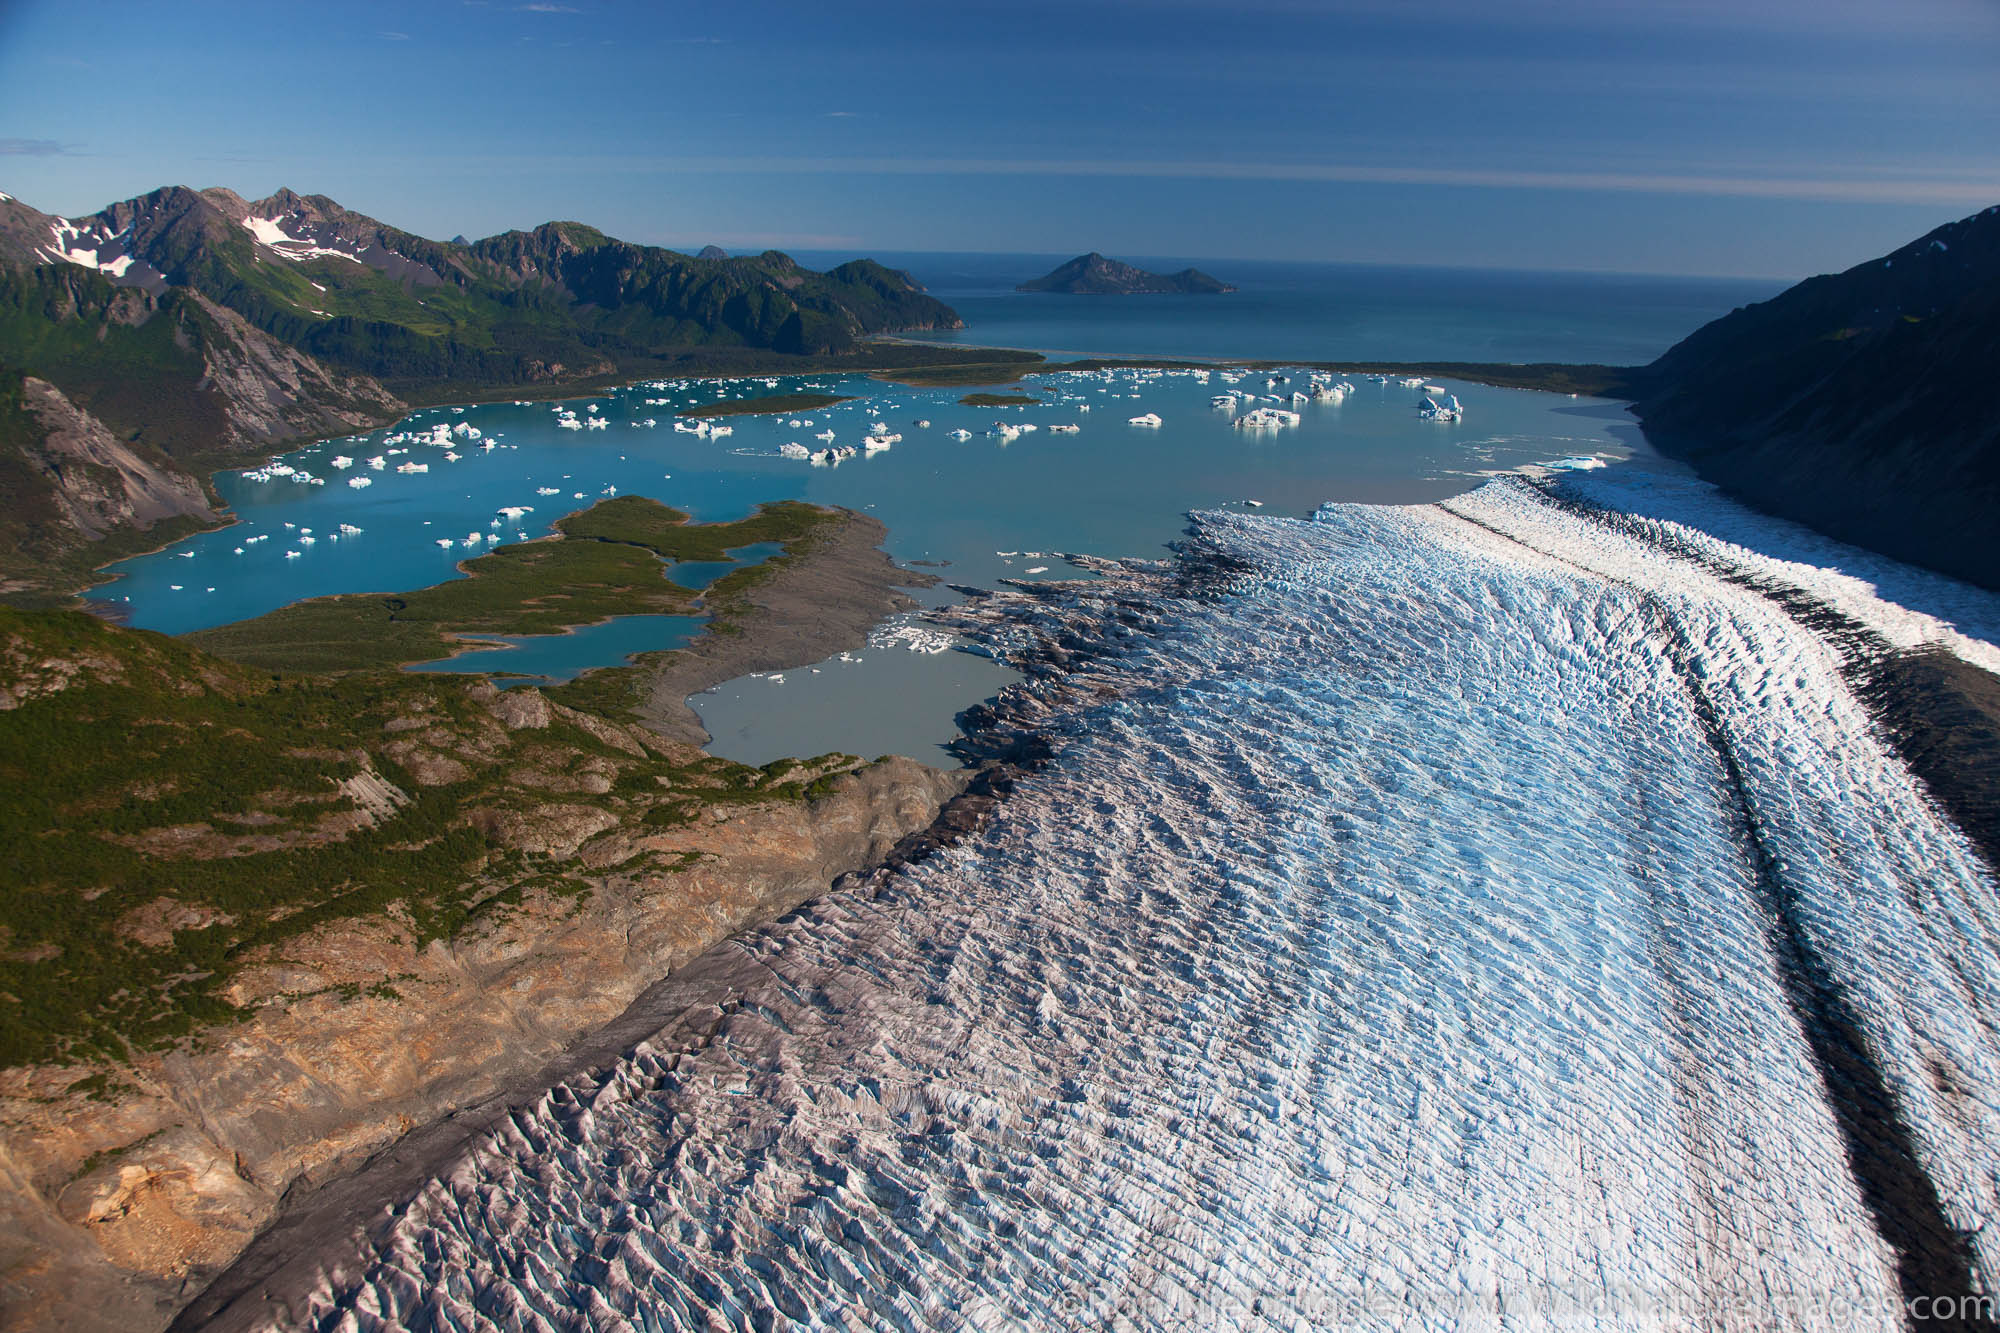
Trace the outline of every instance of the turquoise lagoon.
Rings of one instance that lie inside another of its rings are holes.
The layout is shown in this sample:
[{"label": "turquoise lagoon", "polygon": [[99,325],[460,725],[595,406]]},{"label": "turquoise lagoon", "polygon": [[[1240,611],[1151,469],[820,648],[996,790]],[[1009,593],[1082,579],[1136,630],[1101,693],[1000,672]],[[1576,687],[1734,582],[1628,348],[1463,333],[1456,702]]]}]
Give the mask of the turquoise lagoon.
[{"label": "turquoise lagoon", "polygon": [[[545,535],[554,520],[613,494],[644,494],[710,522],[742,517],[764,500],[798,499],[868,512],[887,524],[889,554],[956,584],[990,588],[1007,579],[1075,577],[1061,556],[1162,557],[1192,510],[1227,507],[1304,516],[1328,500],[1401,503],[1435,500],[1470,489],[1488,474],[1574,455],[1620,458],[1643,446],[1623,408],[1608,402],[1449,383],[1467,410],[1457,423],[1419,418],[1420,389],[1358,377],[1341,402],[1302,406],[1297,427],[1246,431],[1210,400],[1227,389],[1272,400],[1308,386],[1304,372],[1209,373],[1124,371],[1035,375],[1018,386],[1045,401],[1029,408],[961,406],[966,389],[901,389],[862,377],[814,376],[710,382],[656,381],[561,404],[510,403],[422,410],[387,430],[315,444],[284,456],[296,473],[263,480],[235,471],[216,479],[239,523],[118,565],[100,595],[136,625],[176,634],[254,616],[310,595],[411,589],[459,576],[458,563],[497,544]],[[933,761],[956,732],[952,716],[1011,678],[992,662],[956,653],[917,653],[894,635],[859,655],[863,663],[896,652],[894,671],[855,671],[851,660],[733,683],[696,701],[723,754],[756,762],[799,751],[902,752]],[[683,640],[692,626],[636,616],[610,626],[458,659],[451,667],[558,678]],[[799,417],[732,417],[726,437],[677,432],[675,411],[712,399],[814,390],[853,395],[853,401]],[[783,457],[782,446],[856,445],[880,421],[898,442],[831,467]],[[390,439],[426,433],[438,424],[468,428],[449,448]],[[562,429],[557,408],[607,423],[600,428]],[[673,571],[693,587],[727,566]],[[943,586],[919,595],[932,605],[958,595]],[[880,675],[874,695],[854,683]],[[1160,426],[1130,424],[1150,412]]]}]

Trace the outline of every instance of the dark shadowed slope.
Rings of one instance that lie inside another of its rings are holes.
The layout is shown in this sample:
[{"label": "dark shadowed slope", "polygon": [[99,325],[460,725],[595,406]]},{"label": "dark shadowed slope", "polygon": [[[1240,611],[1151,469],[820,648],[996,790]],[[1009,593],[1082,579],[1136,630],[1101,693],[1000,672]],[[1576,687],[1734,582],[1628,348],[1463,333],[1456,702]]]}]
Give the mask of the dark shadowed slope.
[{"label": "dark shadowed slope", "polygon": [[1636,408],[1650,440],[1693,464],[1706,477],[1759,506],[1841,538],[1990,587],[2000,587],[2000,408],[1991,394],[2000,368],[2000,206],[1938,229],[1889,255],[1837,274],[1810,278],[1767,302],[1742,308],[1698,330],[1638,376]]}]

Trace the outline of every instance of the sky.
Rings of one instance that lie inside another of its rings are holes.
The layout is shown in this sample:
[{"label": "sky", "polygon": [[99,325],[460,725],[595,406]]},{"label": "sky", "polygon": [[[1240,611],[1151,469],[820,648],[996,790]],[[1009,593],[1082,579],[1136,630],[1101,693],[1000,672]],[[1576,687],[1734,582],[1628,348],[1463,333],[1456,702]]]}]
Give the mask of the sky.
[{"label": "sky", "polygon": [[1155,255],[1793,278],[1847,267],[2000,199],[2000,0],[1089,0],[621,3],[604,0],[403,0],[376,2],[0,0],[0,189],[44,211],[74,216],[162,185],[227,186],[252,199],[287,185],[439,239],[576,218],[633,242],[693,247]]}]

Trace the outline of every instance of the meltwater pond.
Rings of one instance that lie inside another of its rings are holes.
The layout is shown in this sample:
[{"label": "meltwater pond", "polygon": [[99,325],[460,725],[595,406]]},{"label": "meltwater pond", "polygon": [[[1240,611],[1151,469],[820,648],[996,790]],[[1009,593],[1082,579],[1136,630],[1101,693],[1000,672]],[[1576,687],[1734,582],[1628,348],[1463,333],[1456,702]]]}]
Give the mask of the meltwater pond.
[{"label": "meltwater pond", "polygon": [[502,673],[496,684],[551,684],[572,679],[590,666],[620,662],[634,655],[686,646],[706,622],[702,616],[636,615],[618,617],[558,635],[514,636],[464,635],[467,650],[448,658],[412,665],[409,670],[469,674]]},{"label": "meltwater pond", "polygon": [[[615,665],[635,655],[683,647],[701,632],[707,617],[689,615],[645,614],[615,617],[593,625],[580,626],[562,634],[522,636],[461,635],[467,649],[451,657],[410,665],[409,670],[466,674],[496,674],[496,685],[553,684],[569,680],[594,666]],[[732,570],[761,561],[782,551],[779,543],[757,543],[728,552],[734,559],[718,561],[682,561],[671,566],[668,577],[685,588],[702,589]]]},{"label": "meltwater pond", "polygon": [[[258,615],[306,596],[411,589],[458,576],[458,562],[498,544],[546,535],[553,520],[612,494],[645,494],[705,521],[737,519],[764,501],[793,498],[865,511],[887,523],[889,554],[956,583],[990,587],[1006,579],[1064,577],[1063,552],[1115,557],[1163,555],[1190,510],[1224,506],[1303,516],[1325,501],[1421,502],[1465,491],[1491,473],[1574,455],[1620,458],[1643,445],[1616,404],[1459,384],[1443,384],[1466,408],[1462,421],[1420,419],[1421,387],[1357,377],[1327,401],[1293,402],[1314,387],[1305,372],[1124,372],[1046,374],[995,391],[1034,395],[1034,405],[963,406],[968,389],[902,389],[862,377],[799,377],[710,382],[656,381],[558,405],[516,403],[422,410],[393,428],[315,445],[284,456],[285,473],[257,469],[221,474],[216,483],[241,522],[113,567],[118,580],[99,591],[139,626],[179,633]],[[990,692],[983,671],[935,658],[899,673],[923,677],[848,700],[834,748],[865,754],[912,749],[928,760],[955,732],[951,715]],[[792,681],[739,684],[759,697],[725,722],[724,755],[810,752],[794,732],[823,714]],[[676,410],[714,400],[811,390],[852,396],[852,401],[796,416],[724,418],[728,434],[676,430]],[[617,630],[544,645],[543,673],[619,663],[627,650]],[[830,467],[784,456],[784,448],[860,447],[871,428],[894,441]],[[1235,422],[1254,407],[1297,413],[1296,424],[1243,430]],[[486,654],[478,669],[512,670],[505,652]]]}]

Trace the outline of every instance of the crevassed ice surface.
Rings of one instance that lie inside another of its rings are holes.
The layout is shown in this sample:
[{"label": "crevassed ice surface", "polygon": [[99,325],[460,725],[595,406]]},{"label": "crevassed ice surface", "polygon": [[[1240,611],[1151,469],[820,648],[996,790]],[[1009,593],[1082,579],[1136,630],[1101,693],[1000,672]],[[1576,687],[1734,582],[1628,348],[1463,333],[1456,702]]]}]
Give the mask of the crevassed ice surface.
[{"label": "crevassed ice surface", "polygon": [[975,838],[734,941],[685,974],[687,1013],[606,1075],[560,1088],[423,1191],[359,1263],[337,1268],[297,1317],[311,1328],[1291,1329],[1304,1327],[1895,1328],[1927,1234],[1947,1235],[1968,1291],[2000,1275],[2000,1229],[1991,1228],[2000,1146],[1994,883],[1872,730],[1829,647],[1757,593],[1682,555],[1545,489],[1501,481],[1440,507],[1330,506],[1311,520],[1201,515],[1187,561],[1240,570],[1221,593],[1190,589],[1160,570],[995,600],[980,614],[1003,650],[1063,637],[1096,653],[1020,708],[1047,728],[1056,752]]}]

